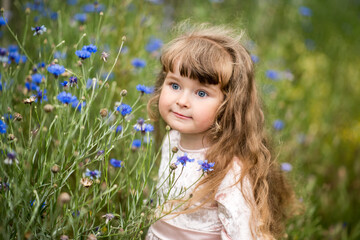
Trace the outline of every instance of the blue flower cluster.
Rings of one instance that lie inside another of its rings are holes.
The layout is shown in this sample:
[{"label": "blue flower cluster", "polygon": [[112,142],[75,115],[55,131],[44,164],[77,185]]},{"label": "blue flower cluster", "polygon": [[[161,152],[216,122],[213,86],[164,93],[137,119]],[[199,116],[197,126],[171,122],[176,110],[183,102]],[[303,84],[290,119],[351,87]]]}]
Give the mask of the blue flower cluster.
[{"label": "blue flower cluster", "polygon": [[59,93],[57,97],[58,100],[64,104],[71,104],[72,107],[79,111],[81,111],[84,106],[85,108],[86,102],[80,102],[77,98],[76,96],[72,96],[71,93],[68,93],[64,91],[60,93]]},{"label": "blue flower cluster", "polygon": [[87,176],[91,178],[89,179],[94,179],[94,178],[98,179],[101,175],[101,172],[98,170],[91,171],[88,169],[86,169],[85,176]]},{"label": "blue flower cluster", "polygon": [[116,111],[120,112],[122,116],[124,116],[129,114],[133,111],[132,110],[131,106],[122,103],[122,104],[117,107],[116,110]]},{"label": "blue flower cluster", "polygon": [[142,132],[142,133],[151,132],[154,130],[154,127],[150,124],[145,123],[144,119],[143,118],[139,118],[133,128],[134,128],[134,130]]},{"label": "blue flower cluster", "polygon": [[0,48],[0,62],[9,64],[14,63],[18,64],[20,63],[24,63],[27,61],[27,57],[24,55],[22,55],[19,53],[18,46],[14,45],[9,45],[7,49],[5,48]]},{"label": "blue flower cluster", "polygon": [[141,147],[141,140],[137,139],[133,140],[131,147],[134,151],[135,150]]},{"label": "blue flower cluster", "polygon": [[274,121],[273,125],[274,129],[279,131],[283,129],[285,125],[283,121],[278,119]]},{"label": "blue flower cluster", "polygon": [[83,47],[81,50],[76,50],[75,53],[79,58],[83,60],[88,58],[92,55],[90,54],[97,52],[97,47],[95,45],[91,44],[90,45],[84,46]]},{"label": "blue flower cluster", "polygon": [[198,164],[202,167],[198,170],[202,170],[204,172],[212,171],[214,170],[213,168],[215,164],[214,162],[210,163],[209,164],[207,160],[201,161],[203,160],[198,160]]},{"label": "blue flower cluster", "polygon": [[48,66],[47,71],[53,74],[56,78],[60,75],[65,72],[65,70],[64,66],[56,64],[50,64],[52,65]]},{"label": "blue flower cluster", "polygon": [[132,65],[136,68],[144,68],[146,65],[146,61],[142,59],[138,58],[134,58],[131,63],[132,63]]},{"label": "blue flower cluster", "polygon": [[195,159],[192,159],[188,158],[187,154],[185,152],[184,156],[181,156],[177,157],[177,162],[175,164],[177,165],[181,163],[183,166],[186,166],[186,163],[189,162],[194,162]]},{"label": "blue flower cluster", "polygon": [[47,29],[46,28],[43,24],[42,26],[31,27],[31,30],[35,32],[34,33],[33,36],[37,35],[41,35],[45,32],[46,32]]},{"label": "blue flower cluster", "polygon": [[7,130],[7,126],[6,123],[1,120],[0,121],[0,132],[1,134],[5,134]]},{"label": "blue flower cluster", "polygon": [[136,86],[136,89],[142,93],[140,94],[150,94],[154,92],[154,87],[149,87],[144,85],[140,85],[140,84]]},{"label": "blue flower cluster", "polygon": [[151,38],[147,44],[145,48],[146,50],[147,51],[151,53],[158,50],[159,49],[163,46],[163,41],[160,39],[155,38]]},{"label": "blue flower cluster", "polygon": [[113,159],[109,159],[111,160],[109,161],[112,166],[116,168],[118,168],[123,167],[121,165],[122,161],[120,160],[118,160],[114,158],[111,158]]},{"label": "blue flower cluster", "polygon": [[42,102],[43,101],[48,101],[47,95],[46,94],[47,92],[44,88],[44,91],[41,91],[40,89],[38,90],[37,91],[36,95],[32,95],[35,97],[35,102],[38,102],[38,100],[41,104]]}]

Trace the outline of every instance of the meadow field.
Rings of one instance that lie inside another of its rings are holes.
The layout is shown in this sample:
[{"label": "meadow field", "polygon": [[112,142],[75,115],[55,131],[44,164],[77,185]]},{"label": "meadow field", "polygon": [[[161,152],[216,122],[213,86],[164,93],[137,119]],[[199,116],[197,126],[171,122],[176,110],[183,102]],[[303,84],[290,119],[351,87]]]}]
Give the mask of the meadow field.
[{"label": "meadow field", "polygon": [[360,239],[360,106],[360,40],[360,1],[256,0],[128,0],[116,1],[56,0],[10,1],[2,0],[1,4],[0,31],[0,239],[143,239],[151,223],[155,221],[154,210],[157,201],[156,188],[160,149],[157,131],[167,132],[165,127],[156,125],[147,118],[146,105],[160,68],[159,59],[161,47],[175,36],[171,28],[182,22],[223,24],[244,32],[243,43],[250,52],[256,67],[256,76],[265,111],[266,127],[273,146],[273,153],[295,190],[298,209],[289,222],[283,239],[336,239],[353,240]]}]

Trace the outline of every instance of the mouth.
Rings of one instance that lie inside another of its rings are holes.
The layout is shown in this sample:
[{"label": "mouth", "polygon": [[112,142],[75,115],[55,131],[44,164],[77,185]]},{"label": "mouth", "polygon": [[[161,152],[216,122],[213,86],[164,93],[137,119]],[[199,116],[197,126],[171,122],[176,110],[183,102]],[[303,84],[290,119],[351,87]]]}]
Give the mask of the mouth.
[{"label": "mouth", "polygon": [[191,119],[191,117],[183,115],[179,113],[172,111],[173,114],[177,117],[181,119]]}]

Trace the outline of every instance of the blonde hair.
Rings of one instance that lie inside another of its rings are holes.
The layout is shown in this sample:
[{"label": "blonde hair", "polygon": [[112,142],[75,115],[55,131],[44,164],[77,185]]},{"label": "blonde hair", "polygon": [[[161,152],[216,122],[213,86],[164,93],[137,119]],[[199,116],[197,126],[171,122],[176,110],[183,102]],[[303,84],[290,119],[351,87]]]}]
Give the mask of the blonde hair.
[{"label": "blonde hair", "polygon": [[215,120],[206,137],[210,144],[206,154],[207,162],[215,162],[214,171],[208,173],[199,183],[195,189],[188,206],[196,202],[201,203],[198,207],[183,211],[183,213],[191,212],[214,200],[215,196],[220,184],[231,167],[235,156],[241,161],[241,175],[238,182],[243,186],[244,178],[249,179],[252,186],[252,196],[243,193],[252,211],[250,223],[252,234],[270,238],[279,237],[284,230],[284,223],[287,216],[286,208],[293,198],[293,193],[274,159],[272,158],[264,132],[264,116],[256,88],[253,63],[249,53],[240,42],[241,35],[237,35],[234,31],[225,27],[209,27],[206,23],[191,28],[167,44],[163,49],[160,60],[162,65],[162,69],[155,85],[155,92],[148,104],[148,112],[150,117],[155,120],[160,118],[158,110],[158,104],[162,86],[168,71],[174,72],[175,61],[179,62],[179,69],[180,75],[209,84],[219,84],[224,95],[224,100],[217,112]]}]

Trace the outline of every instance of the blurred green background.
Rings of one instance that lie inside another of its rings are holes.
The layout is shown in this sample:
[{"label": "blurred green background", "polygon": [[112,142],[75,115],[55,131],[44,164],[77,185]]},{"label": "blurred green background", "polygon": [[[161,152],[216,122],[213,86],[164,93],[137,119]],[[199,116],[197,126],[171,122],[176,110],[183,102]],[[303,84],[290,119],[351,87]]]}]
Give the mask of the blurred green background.
[{"label": "blurred green background", "polygon": [[[360,202],[359,198],[360,186],[360,69],[360,0],[339,1],[335,0],[322,1],[288,0],[203,0],[163,1],[159,0],[137,1],[126,1],[97,1],[107,7],[104,13],[104,24],[100,42],[113,50],[120,46],[122,36],[127,36],[128,53],[124,54],[114,72],[118,91],[124,88],[133,89],[138,83],[150,85],[154,83],[156,74],[160,67],[156,56],[149,56],[144,48],[150,37],[161,38],[165,43],[172,38],[171,28],[178,23],[188,19],[195,23],[226,24],[238,30],[246,30],[246,37],[244,43],[253,56],[256,66],[258,84],[265,105],[266,123],[275,148],[275,155],[281,163],[291,163],[292,169],[286,173],[296,189],[297,197],[303,205],[303,209],[288,223],[286,239],[360,239]],[[49,22],[45,17],[41,17],[33,24],[44,25],[49,29],[48,36],[49,45],[58,43],[62,40],[73,42],[81,37],[82,31],[96,29],[97,25],[90,21],[84,30],[51,33],[51,28],[60,25],[73,27],[70,16],[76,13],[75,6],[94,2],[78,0],[75,5],[67,5],[66,1],[43,1],[59,13],[58,20]],[[14,22],[16,18],[25,19],[24,6],[26,1],[3,1],[2,5],[12,12],[13,21],[9,23],[18,35],[22,37],[23,21]],[[131,60],[134,56],[147,59],[147,66],[137,74],[130,73]],[[6,46],[15,41],[6,35],[6,30],[2,29],[1,45]],[[73,62],[74,57],[59,61],[63,64]],[[74,49],[61,49],[65,52]],[[109,59],[116,57],[114,52]]]}]

